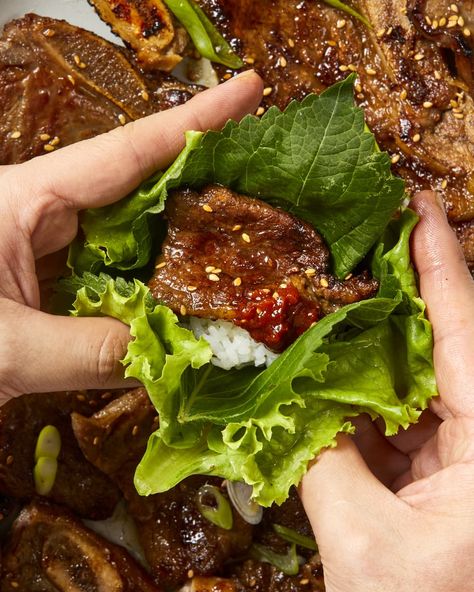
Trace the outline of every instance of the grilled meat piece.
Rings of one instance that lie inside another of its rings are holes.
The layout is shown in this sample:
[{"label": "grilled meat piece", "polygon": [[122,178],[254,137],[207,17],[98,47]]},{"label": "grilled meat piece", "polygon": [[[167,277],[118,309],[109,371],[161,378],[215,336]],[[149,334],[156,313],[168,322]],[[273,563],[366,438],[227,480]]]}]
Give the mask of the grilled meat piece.
[{"label": "grilled meat piece", "polygon": [[178,313],[208,318],[229,320],[247,329],[252,336],[276,351],[281,351],[318,319],[342,306],[374,295],[377,289],[377,282],[363,275],[340,282],[328,273],[329,251],[316,231],[308,224],[283,211],[258,200],[242,196],[220,186],[209,186],[200,193],[190,190],[176,191],[167,201],[165,213],[168,220],[168,234],[149,286],[154,297],[169,306]]},{"label": "grilled meat piece", "polygon": [[[432,187],[442,195],[450,220],[460,236],[468,262],[474,270],[472,237],[474,220],[474,168],[473,35],[465,36],[463,28],[474,24],[471,0],[458,1],[459,13],[454,13],[446,0],[354,0],[350,3],[371,22],[372,29],[320,0],[263,0],[259,3],[248,0],[199,0],[201,5],[238,51],[262,76],[271,92],[262,100],[264,109],[274,104],[284,109],[291,99],[301,99],[310,92],[319,92],[357,70],[356,97],[381,148],[390,152],[394,158],[394,171],[406,179],[410,193]],[[443,15],[447,19],[444,26],[439,26],[439,20]],[[220,68],[222,78],[231,72]],[[463,16],[464,22],[448,19]],[[434,19],[438,24],[436,28],[432,26]]]},{"label": "grilled meat piece", "polygon": [[80,516],[92,519],[101,519],[110,516],[119,499],[119,490],[109,478],[85,459],[73,435],[70,415],[73,410],[89,416],[117,394],[106,392],[82,392],[74,393],[31,394],[12,399],[0,407],[0,493],[15,498],[26,500],[33,498],[36,494],[33,475],[35,446],[41,429],[47,425],[53,425],[60,431],[62,443],[58,461],[58,471],[52,491],[48,496],[50,500],[68,507]]},{"label": "grilled meat piece", "polygon": [[128,121],[137,119],[183,102],[192,96],[192,88],[163,77],[146,78],[130,61],[130,54],[94,34],[64,22],[30,14],[7,25],[0,40],[0,164],[10,164],[22,162],[47,151],[104,133]]},{"label": "grilled meat piece", "polygon": [[232,580],[217,578],[196,577],[186,586],[182,590],[181,592],[237,592],[236,584]]},{"label": "grilled meat piece", "polygon": [[251,544],[252,527],[243,521],[239,514],[234,511],[234,525],[231,531],[224,530],[207,521],[200,513],[196,505],[196,493],[205,482],[220,486],[220,480],[202,477],[189,478],[168,492],[143,498],[137,494],[133,482],[134,471],[145,450],[148,437],[157,426],[156,413],[143,388],[132,391],[89,418],[73,414],[74,433],[86,458],[110,476],[123,492],[129,513],[136,522],[140,542],[155,579],[161,585],[172,588],[186,582],[190,570],[197,575],[211,575],[221,572],[226,561],[241,556]]},{"label": "grilled meat piece", "polygon": [[18,590],[22,592],[65,592],[78,591],[99,592],[161,592],[149,576],[122,547],[113,544],[89,530],[76,518],[66,510],[36,502],[24,509],[14,523],[3,559],[3,571],[0,586],[1,590]]},{"label": "grilled meat piece", "polygon": [[139,64],[144,68],[157,69],[170,71],[180,62],[189,42],[189,38],[186,31],[173,16],[162,0],[89,0],[99,15],[125,43],[135,51]]}]

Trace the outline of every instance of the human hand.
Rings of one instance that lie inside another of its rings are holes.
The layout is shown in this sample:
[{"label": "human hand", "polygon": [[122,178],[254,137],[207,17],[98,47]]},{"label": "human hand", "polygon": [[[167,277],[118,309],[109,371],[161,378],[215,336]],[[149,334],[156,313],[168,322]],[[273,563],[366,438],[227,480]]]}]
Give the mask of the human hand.
[{"label": "human hand", "polygon": [[412,205],[422,218],[414,232],[413,247],[414,261],[420,276],[420,286],[434,330],[434,362],[440,397],[434,400],[430,410],[424,413],[419,424],[393,438],[385,438],[377,425],[362,419],[359,435],[353,440],[347,436],[339,437],[337,448],[325,451],[310,469],[303,481],[301,489],[302,499],[316,535],[324,568],[327,592],[412,592],[416,590],[435,592],[472,592],[474,588],[474,364],[474,285],[459,245],[433,192],[424,192],[416,197]]},{"label": "human hand", "polygon": [[184,144],[184,131],[218,129],[230,118],[237,120],[256,109],[261,99],[263,86],[259,77],[251,71],[245,73],[214,89],[199,94],[185,105],[140,120],[93,139],[82,142],[22,164],[0,167],[0,403],[22,393],[91,388],[113,388],[127,385],[119,360],[124,357],[129,339],[129,328],[118,321],[108,318],[72,318],[53,316],[40,311],[39,281],[46,258],[66,247],[75,236],[78,226],[78,211],[85,208],[103,206],[123,197],[156,170],[166,167],[175,157]]}]

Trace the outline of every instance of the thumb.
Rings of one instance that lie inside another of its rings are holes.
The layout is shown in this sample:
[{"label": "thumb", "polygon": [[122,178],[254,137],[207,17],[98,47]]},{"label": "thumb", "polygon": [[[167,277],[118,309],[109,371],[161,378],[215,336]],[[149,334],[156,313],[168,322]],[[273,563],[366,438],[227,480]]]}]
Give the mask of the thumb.
[{"label": "thumb", "polygon": [[[339,436],[337,447],[323,452],[314,462],[303,479],[300,489],[302,501],[316,536],[327,580],[333,579],[330,574],[335,574],[338,579],[345,573],[354,578],[378,544],[383,545],[389,531],[393,528],[393,524],[400,526],[398,507],[403,504],[371,473],[353,441],[347,436]],[[395,520],[394,513],[398,514]]]},{"label": "thumb", "polygon": [[0,323],[3,336],[7,335],[7,344],[3,339],[0,348],[0,391],[4,399],[25,393],[102,388],[117,388],[134,386],[136,381],[124,380],[124,368],[120,362],[125,356],[130,336],[129,327],[114,319],[108,318],[80,318],[56,316],[31,309],[11,301],[2,301],[0,308]]}]

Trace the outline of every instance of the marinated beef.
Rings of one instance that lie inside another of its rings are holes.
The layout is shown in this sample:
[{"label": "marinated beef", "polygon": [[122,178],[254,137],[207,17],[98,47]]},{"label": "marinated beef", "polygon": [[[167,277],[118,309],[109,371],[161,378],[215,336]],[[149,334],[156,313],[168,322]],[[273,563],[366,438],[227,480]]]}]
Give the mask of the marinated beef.
[{"label": "marinated beef", "polygon": [[110,475],[123,493],[129,513],[137,523],[139,540],[156,581],[161,585],[172,588],[184,583],[192,575],[213,575],[221,572],[225,563],[244,554],[251,544],[252,528],[234,511],[232,530],[224,530],[211,523],[202,516],[196,504],[197,492],[206,482],[220,487],[220,480],[203,477],[189,478],[168,492],[147,497],[139,496],[133,484],[134,471],[145,450],[148,437],[157,426],[156,414],[143,389],[138,389],[129,393],[89,418],[74,413],[73,422],[75,435],[86,458]]},{"label": "marinated beef", "polygon": [[99,15],[126,44],[136,52],[137,59],[142,67],[170,71],[180,62],[189,42],[189,38],[187,32],[174,17],[162,0],[88,0],[96,9]]},{"label": "marinated beef", "polygon": [[221,186],[209,186],[199,193],[191,190],[175,191],[167,201],[165,212],[168,223],[168,234],[149,286],[154,297],[178,313],[208,318],[229,320],[247,329],[252,336],[276,351],[281,351],[318,319],[343,305],[373,296],[377,289],[377,282],[363,275],[340,281],[329,274],[329,251],[318,234],[311,226],[288,213],[258,200],[239,195]]},{"label": "marinated beef", "polygon": [[125,123],[184,102],[193,95],[193,89],[163,75],[146,78],[132,63],[132,54],[87,31],[62,21],[30,14],[7,25],[0,40],[0,164],[18,163],[52,150],[108,131]]},{"label": "marinated beef", "polygon": [[108,477],[85,459],[73,435],[70,415],[73,410],[85,415],[90,415],[120,393],[102,392],[82,392],[76,393],[30,394],[13,399],[0,407],[0,494],[24,500],[32,499],[36,494],[33,473],[35,461],[34,456],[37,439],[41,429],[47,425],[54,425],[60,432],[62,444],[58,460],[58,469],[53,488],[48,497],[53,502],[67,506],[79,516],[94,519],[101,519],[110,516],[120,497],[118,489]]},{"label": "marinated beef", "polygon": [[112,544],[88,529],[70,513],[57,507],[35,502],[22,511],[13,526],[4,554],[0,589],[5,592],[15,590],[22,592],[71,592],[75,591],[100,592],[161,592],[141,566],[121,547]]},{"label": "marinated beef", "polygon": [[[372,29],[320,0],[287,1],[283,0],[200,0],[201,5],[248,64],[261,74],[269,91],[261,103],[264,110],[273,104],[283,108],[293,99],[301,99],[311,92],[319,92],[353,72],[357,72],[356,97],[381,148],[391,153],[395,172],[405,178],[410,193],[427,188],[436,189],[443,197],[450,221],[459,235],[468,262],[473,269],[474,171],[473,34],[474,20],[471,0],[457,2],[458,12],[453,11],[448,0],[353,0],[350,4],[369,19]],[[221,79],[232,73],[220,67]]]}]

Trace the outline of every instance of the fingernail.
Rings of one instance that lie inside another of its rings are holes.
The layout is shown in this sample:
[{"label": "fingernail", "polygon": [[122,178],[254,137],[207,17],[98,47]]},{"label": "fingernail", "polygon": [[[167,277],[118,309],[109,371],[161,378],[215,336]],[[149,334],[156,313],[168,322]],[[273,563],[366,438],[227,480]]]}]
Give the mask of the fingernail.
[{"label": "fingernail", "polygon": [[255,74],[255,70],[253,69],[247,69],[233,77],[228,81],[230,82],[239,78],[239,79],[251,76]]},{"label": "fingernail", "polygon": [[440,194],[441,193],[435,192],[435,199],[437,203],[437,204],[444,215],[446,216],[446,211],[443,200]]}]

